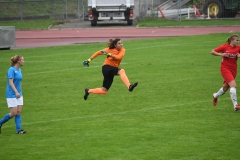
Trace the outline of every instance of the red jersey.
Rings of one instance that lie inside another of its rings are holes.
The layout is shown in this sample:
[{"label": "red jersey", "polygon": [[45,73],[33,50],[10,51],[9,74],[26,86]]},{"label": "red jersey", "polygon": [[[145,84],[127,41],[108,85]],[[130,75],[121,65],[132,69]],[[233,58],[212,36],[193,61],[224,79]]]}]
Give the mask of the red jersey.
[{"label": "red jersey", "polygon": [[[125,54],[125,48],[122,47],[121,50],[118,50],[114,48],[114,49],[105,48],[104,51],[105,51],[114,55],[115,57],[116,58],[109,57],[105,59],[107,60],[105,60],[103,65],[109,65],[115,67],[119,67],[120,64],[122,59]],[[94,53],[91,57],[93,59],[100,55],[103,55],[101,51],[98,51]]]},{"label": "red jersey", "polygon": [[234,72],[238,71],[237,70],[237,62],[238,58],[237,56],[240,52],[240,47],[238,46],[233,47],[229,44],[224,44],[214,49],[214,51],[222,53],[228,53],[229,55],[229,57],[222,57],[221,68],[222,69],[228,69]]}]

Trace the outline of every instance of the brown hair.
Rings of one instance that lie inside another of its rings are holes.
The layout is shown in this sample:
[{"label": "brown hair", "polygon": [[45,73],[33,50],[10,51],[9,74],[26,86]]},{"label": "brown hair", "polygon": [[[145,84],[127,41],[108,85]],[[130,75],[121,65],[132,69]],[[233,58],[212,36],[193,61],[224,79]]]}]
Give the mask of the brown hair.
[{"label": "brown hair", "polygon": [[20,55],[16,55],[12,57],[11,58],[10,62],[11,66],[14,66],[20,59],[20,58],[24,57]]},{"label": "brown hair", "polygon": [[234,34],[228,38],[226,42],[226,43],[230,44],[233,39],[234,41],[234,38],[239,38],[239,36],[235,34]]},{"label": "brown hair", "polygon": [[114,39],[109,39],[108,45],[109,49],[114,49],[116,44],[118,44],[116,43],[122,39],[116,38],[116,39],[112,40]]}]

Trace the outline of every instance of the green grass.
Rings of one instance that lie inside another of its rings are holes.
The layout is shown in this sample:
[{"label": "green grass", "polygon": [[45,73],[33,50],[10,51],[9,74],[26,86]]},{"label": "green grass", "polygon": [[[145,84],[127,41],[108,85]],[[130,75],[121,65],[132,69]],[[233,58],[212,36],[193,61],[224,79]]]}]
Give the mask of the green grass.
[{"label": "green grass", "polygon": [[155,19],[157,18],[152,19],[151,18],[147,18],[137,21],[138,27],[163,27],[174,26],[178,27],[191,26],[223,26],[236,25],[240,25],[240,20],[238,19],[216,19],[206,20],[202,19],[196,20],[188,20],[182,19],[181,21],[171,20],[160,18]]},{"label": "green grass", "polygon": [[[240,138],[239,120],[240,113],[234,113],[232,103],[229,97],[229,93],[219,98],[219,104],[215,107],[211,105],[212,93],[217,91],[222,86],[222,80],[219,69],[221,58],[210,55],[210,50],[225,42],[229,34],[212,34],[210,35],[154,39],[124,41],[124,45],[127,51],[121,66],[126,72],[131,82],[139,81],[139,85],[130,93],[119,77],[115,77],[114,82],[107,95],[90,95],[87,101],[83,100],[84,88],[88,87],[93,88],[102,86],[101,66],[105,57],[99,57],[93,60],[88,68],[82,67],[82,61],[90,57],[92,53],[105,47],[106,43],[102,43],[28,49],[1,51],[0,80],[0,118],[9,112],[6,103],[5,97],[6,73],[9,66],[10,57],[17,54],[23,55],[25,59],[25,64],[22,68],[24,78],[23,82],[24,106],[22,114],[23,128],[29,132],[25,135],[15,135],[14,119],[3,125],[0,141],[1,148],[0,153],[1,159],[40,160],[71,159],[94,160],[98,159],[119,160],[153,160],[157,159],[168,160],[208,160],[212,159],[224,160],[228,159],[236,160],[240,158],[239,148]],[[236,78],[237,84],[240,84],[239,78]]]}]

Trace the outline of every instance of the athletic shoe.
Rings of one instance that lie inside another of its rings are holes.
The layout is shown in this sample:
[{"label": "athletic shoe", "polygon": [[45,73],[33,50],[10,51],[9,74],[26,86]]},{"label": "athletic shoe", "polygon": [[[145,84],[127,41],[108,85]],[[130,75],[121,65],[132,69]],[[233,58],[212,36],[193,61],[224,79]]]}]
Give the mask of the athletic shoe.
[{"label": "athletic shoe", "polygon": [[1,129],[2,125],[0,125],[0,135],[1,133]]},{"label": "athletic shoe", "polygon": [[217,104],[217,98],[215,98],[215,97],[217,93],[214,93],[213,96],[213,101],[212,102],[215,107]]},{"label": "athletic shoe", "polygon": [[27,132],[28,131],[21,130],[18,132],[15,133],[18,134],[26,134]]},{"label": "athletic shoe", "polygon": [[240,109],[240,105],[236,104],[238,105],[235,105],[234,110],[237,111]]},{"label": "athletic shoe", "polygon": [[130,85],[128,90],[131,92],[132,92],[134,88],[138,85],[138,82],[134,82],[136,83]]},{"label": "athletic shoe", "polygon": [[85,90],[84,100],[87,100],[89,93],[88,94],[89,89],[87,87]]}]

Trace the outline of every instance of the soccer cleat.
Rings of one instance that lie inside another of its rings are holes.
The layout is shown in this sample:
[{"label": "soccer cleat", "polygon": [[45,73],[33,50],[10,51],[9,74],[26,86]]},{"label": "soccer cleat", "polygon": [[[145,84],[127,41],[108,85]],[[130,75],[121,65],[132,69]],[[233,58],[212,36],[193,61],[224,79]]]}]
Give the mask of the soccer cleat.
[{"label": "soccer cleat", "polygon": [[87,100],[89,93],[88,94],[89,89],[87,87],[85,90],[84,100]]},{"label": "soccer cleat", "polygon": [[18,132],[15,133],[18,134],[26,134],[27,132],[28,131],[21,130]]},{"label": "soccer cleat", "polygon": [[215,92],[213,95],[213,101],[212,102],[215,107],[217,104],[217,98],[215,98],[216,94]]},{"label": "soccer cleat", "polygon": [[234,110],[237,111],[240,109],[240,105],[236,104],[238,105],[235,105]]},{"label": "soccer cleat", "polygon": [[1,129],[2,125],[0,125],[0,135],[1,133]]},{"label": "soccer cleat", "polygon": [[130,85],[128,90],[131,92],[132,92],[134,88],[138,85],[138,82],[134,82],[136,83]]}]

